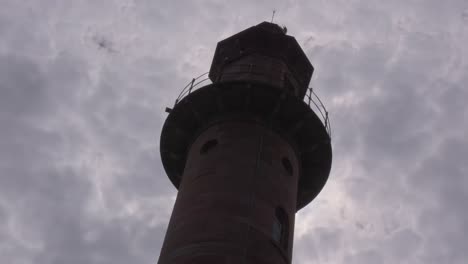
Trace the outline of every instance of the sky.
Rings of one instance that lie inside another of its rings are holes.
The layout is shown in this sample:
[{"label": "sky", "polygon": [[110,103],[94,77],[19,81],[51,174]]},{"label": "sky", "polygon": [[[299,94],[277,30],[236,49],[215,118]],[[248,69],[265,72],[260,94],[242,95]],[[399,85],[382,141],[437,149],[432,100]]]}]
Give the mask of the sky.
[{"label": "sky", "polygon": [[166,176],[159,156],[159,137],[166,115],[164,108],[172,105],[180,91],[191,78],[208,71],[217,41],[271,18],[272,10],[276,8],[275,23],[288,26],[288,34],[295,36],[316,69],[310,84],[328,108],[332,124],[333,165],[328,183],[316,199],[296,215],[293,263],[349,264],[360,263],[463,264],[468,258],[468,162],[467,130],[468,126],[468,2],[464,0],[432,0],[358,1],[354,0],[258,1],[80,0],[0,0],[0,263],[19,264],[93,264],[156,263],[177,192]]}]

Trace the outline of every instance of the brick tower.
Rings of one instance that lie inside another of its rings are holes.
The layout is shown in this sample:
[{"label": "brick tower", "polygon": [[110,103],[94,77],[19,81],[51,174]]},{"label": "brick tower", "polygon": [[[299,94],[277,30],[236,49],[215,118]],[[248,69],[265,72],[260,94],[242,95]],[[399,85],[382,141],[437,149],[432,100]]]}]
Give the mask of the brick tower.
[{"label": "brick tower", "polygon": [[[313,72],[313,67],[300,47],[295,38],[286,34],[286,30],[275,24],[263,22],[219,42],[215,52],[208,78],[197,77],[182,91],[173,108],[165,109],[169,114],[162,130],[160,146],[162,162],[170,180],[178,190],[178,194],[160,255],[158,264],[280,264],[291,263],[295,213],[314,199],[326,183],[331,167],[332,154],[328,116],[319,99],[308,86]],[[197,83],[206,80],[212,83],[202,87]],[[310,106],[317,106],[314,113]]]}]

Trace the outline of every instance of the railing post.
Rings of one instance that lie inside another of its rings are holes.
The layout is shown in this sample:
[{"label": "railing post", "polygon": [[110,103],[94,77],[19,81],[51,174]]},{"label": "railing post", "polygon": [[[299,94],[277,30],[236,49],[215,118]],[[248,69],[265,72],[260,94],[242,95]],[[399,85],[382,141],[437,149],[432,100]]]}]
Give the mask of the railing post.
[{"label": "railing post", "polygon": [[325,117],[326,115],[325,120],[325,128],[329,130],[328,127],[328,111],[325,111]]},{"label": "railing post", "polygon": [[194,77],[191,82],[191,83],[188,94],[190,94],[193,88],[194,83],[196,79]]}]

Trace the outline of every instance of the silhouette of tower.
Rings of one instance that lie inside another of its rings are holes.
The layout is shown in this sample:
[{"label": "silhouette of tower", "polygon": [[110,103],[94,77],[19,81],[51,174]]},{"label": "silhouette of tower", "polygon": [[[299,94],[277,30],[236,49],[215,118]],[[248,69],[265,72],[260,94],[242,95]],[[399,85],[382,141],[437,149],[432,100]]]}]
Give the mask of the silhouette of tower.
[{"label": "silhouette of tower", "polygon": [[[328,115],[323,105],[308,86],[313,72],[313,67],[295,39],[286,34],[286,30],[273,23],[263,22],[230,37],[218,43],[209,73],[193,79],[180,95],[172,109],[165,109],[169,114],[163,127],[160,145],[162,161],[169,178],[178,190],[178,194],[163,245],[158,264],[204,263],[228,264],[249,263],[262,264],[291,263],[295,213],[315,198],[326,183],[331,167],[332,156]],[[201,87],[202,82],[210,80],[211,84]],[[310,106],[317,106],[314,113]]]}]

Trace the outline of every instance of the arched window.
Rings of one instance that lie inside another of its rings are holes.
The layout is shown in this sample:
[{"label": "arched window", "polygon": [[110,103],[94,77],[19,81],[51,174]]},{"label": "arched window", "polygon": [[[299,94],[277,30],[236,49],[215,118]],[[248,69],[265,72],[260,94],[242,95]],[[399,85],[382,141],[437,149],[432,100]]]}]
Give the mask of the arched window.
[{"label": "arched window", "polygon": [[209,151],[211,150],[218,145],[218,141],[215,139],[211,139],[204,143],[200,150],[200,154],[205,154]]},{"label": "arched window", "polygon": [[273,240],[281,246],[284,250],[288,250],[289,228],[289,223],[287,214],[284,209],[280,208],[282,207],[277,207],[275,211],[275,218],[273,224],[272,234]]}]

